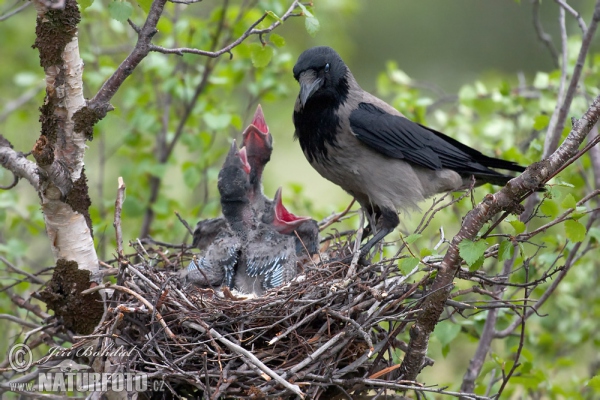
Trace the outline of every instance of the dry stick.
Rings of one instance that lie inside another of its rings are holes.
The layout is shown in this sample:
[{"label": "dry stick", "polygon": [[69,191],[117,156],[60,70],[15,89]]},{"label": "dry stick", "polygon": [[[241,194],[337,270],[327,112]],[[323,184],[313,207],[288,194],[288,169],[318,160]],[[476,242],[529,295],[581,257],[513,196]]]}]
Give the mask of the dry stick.
[{"label": "dry stick", "polygon": [[355,274],[356,268],[361,254],[360,247],[361,242],[364,229],[365,211],[361,209],[360,215],[359,228],[357,231],[355,240],[354,253],[350,266],[346,275],[346,280],[344,283],[344,287],[347,287],[349,283],[349,278]]},{"label": "dry stick", "polygon": [[328,383],[332,383],[343,386],[346,386],[352,383],[366,385],[376,387],[380,387],[405,391],[407,390],[411,390],[419,392],[428,392],[449,395],[456,397],[460,397],[464,399],[481,400],[494,400],[496,397],[489,397],[466,393],[447,391],[441,388],[437,389],[413,385],[408,385],[389,381],[381,380],[360,378],[348,379],[332,379],[314,374],[307,374],[306,378],[317,380]]},{"label": "dry stick", "polygon": [[328,349],[336,343],[346,335],[346,331],[341,331],[324,344],[311,354],[307,356],[304,360],[292,368],[285,374],[282,376],[286,377],[292,375],[296,373],[317,359]]},{"label": "dry stick", "polygon": [[132,290],[126,287],[112,284],[108,283],[108,284],[101,285],[85,290],[81,292],[82,295],[89,294],[96,292],[103,289],[111,289],[118,290],[122,291],[131,295],[137,299],[148,308],[149,311],[156,314],[156,318],[164,329],[167,334],[171,339],[175,339],[176,337],[167,325],[160,313],[156,310],[154,308],[150,302],[149,302],[139,294]]},{"label": "dry stick", "polygon": [[360,324],[354,320],[350,318],[344,316],[328,307],[328,308],[321,310],[324,312],[355,327],[359,333],[363,338],[369,347],[368,358],[373,354],[374,348],[372,341],[369,335],[365,332]]},{"label": "dry stick", "polygon": [[350,211],[355,202],[355,201],[354,197],[345,210],[340,213],[334,215],[327,219],[327,220],[323,221],[323,226],[319,227],[319,231],[322,231],[334,223],[338,221]]},{"label": "dry stick", "polygon": [[193,235],[193,231],[192,229],[187,222],[182,218],[178,212],[175,212],[175,214],[179,220],[186,228],[190,234],[191,235]]},{"label": "dry stick", "polygon": [[[404,379],[415,380],[422,368],[430,336],[444,308],[445,302],[451,290],[455,274],[459,270],[461,259],[459,255],[458,246],[463,239],[473,240],[483,225],[499,212],[513,209],[519,204],[515,201],[521,198],[524,194],[534,190],[573,156],[591,129],[600,117],[600,96],[598,96],[581,119],[574,122],[572,130],[558,150],[547,159],[529,166],[524,173],[510,181],[503,189],[496,193],[487,195],[482,202],[465,216],[461,229],[453,239],[439,269],[431,289],[433,294],[427,297],[422,306],[423,310],[410,330],[411,341],[400,370]],[[600,18],[600,0],[597,4],[594,21]]]},{"label": "dry stick", "polygon": [[264,364],[255,356],[247,350],[235,344],[227,339],[215,330],[211,328],[207,329],[198,324],[192,322],[186,321],[183,325],[199,331],[203,333],[209,333],[219,341],[229,348],[231,350],[246,357],[250,362],[268,375],[272,377],[275,381],[304,399],[304,394],[297,385],[292,384],[276,373]]},{"label": "dry stick", "polygon": [[270,340],[268,344],[272,345],[276,343],[287,336],[290,333],[294,331],[299,327],[311,320],[323,310],[321,308],[317,308],[314,312],[308,315],[298,322],[289,327],[285,332],[277,336]]},{"label": "dry stick", "polygon": [[122,232],[121,225],[121,216],[125,193],[126,186],[125,185],[122,177],[118,177],[118,187],[117,196],[115,201],[115,205],[114,220],[113,225],[115,229],[118,256],[120,260],[124,259],[123,244]]}]

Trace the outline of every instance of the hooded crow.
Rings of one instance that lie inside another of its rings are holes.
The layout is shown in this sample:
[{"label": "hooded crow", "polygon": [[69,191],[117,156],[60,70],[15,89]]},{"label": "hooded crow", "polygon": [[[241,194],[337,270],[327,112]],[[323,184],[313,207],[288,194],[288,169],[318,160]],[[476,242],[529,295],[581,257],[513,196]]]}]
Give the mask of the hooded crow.
[{"label": "hooded crow", "polygon": [[217,235],[216,239],[207,249],[203,258],[197,261],[192,261],[187,268],[187,280],[199,286],[217,286],[222,285],[237,289],[242,292],[260,295],[266,290],[279,286],[296,276],[296,255],[294,238],[280,234],[271,225],[260,222],[252,206],[251,195],[253,188],[251,181],[251,169],[245,147],[238,151],[234,140],[218,178],[218,188],[221,198],[222,211],[228,227]]},{"label": "hooded crow", "polygon": [[243,145],[247,150],[248,161],[251,168],[250,177],[251,190],[249,196],[252,207],[255,211],[259,220],[268,223],[273,219],[273,203],[263,194],[262,185],[262,176],[265,166],[270,160],[273,148],[273,139],[265,120],[262,108],[259,104],[256,110],[251,124],[243,132]]},{"label": "hooded crow", "polygon": [[[214,240],[207,246],[205,254],[200,260],[191,262],[184,273],[188,281],[200,286],[218,286],[223,285],[231,287],[235,271],[244,242],[244,228],[243,219],[250,220],[254,217],[249,207],[249,202],[247,194],[250,189],[249,177],[250,167],[247,160],[245,147],[238,151],[235,140],[234,140],[224,163],[218,175],[218,188],[221,198],[221,204],[224,217],[225,225],[220,222],[213,222],[205,225],[209,227],[208,233],[215,236]],[[216,233],[216,227],[221,227],[220,232]]]},{"label": "hooded crow", "polygon": [[216,218],[212,218],[199,221],[194,229],[193,236],[192,246],[200,250],[206,250],[215,240],[221,232],[228,229],[228,225],[224,217],[218,217]]},{"label": "hooded crow", "polygon": [[296,255],[300,257],[307,254],[311,256],[318,253],[318,246],[319,242],[318,237],[319,230],[317,222],[309,217],[299,217],[288,211],[282,202],[282,188],[280,187],[277,191],[274,198],[274,216],[272,224],[275,230],[280,233],[285,235],[289,235],[293,237],[295,242]]},{"label": "hooded crow", "polygon": [[[272,201],[265,197],[262,191],[262,174],[265,166],[269,160],[273,149],[272,145],[273,139],[270,133],[263,114],[262,108],[259,104],[251,123],[243,132],[243,140],[242,147],[246,149],[246,161],[250,168],[250,179],[251,189],[248,196],[253,208],[259,215],[259,220],[265,215],[268,224],[272,219],[273,211]],[[193,235],[192,246],[201,250],[206,250],[209,246],[223,230],[228,229],[227,223],[224,217],[200,220],[194,230]]]},{"label": "hooded crow", "polygon": [[312,47],[300,55],[293,69],[294,78],[300,83],[300,92],[295,105],[293,117],[295,134],[308,161],[323,177],[340,186],[357,200],[369,216],[374,215],[374,221],[380,220],[379,231],[360,249],[363,256],[379,241],[394,229],[399,223],[397,209],[418,209],[418,203],[435,194],[467,187],[473,175],[477,184],[490,183],[503,186],[514,177],[489,169],[498,168],[522,173],[524,168],[512,162],[489,157],[441,133],[411,121],[391,106],[361,88],[340,56],[331,47]]}]

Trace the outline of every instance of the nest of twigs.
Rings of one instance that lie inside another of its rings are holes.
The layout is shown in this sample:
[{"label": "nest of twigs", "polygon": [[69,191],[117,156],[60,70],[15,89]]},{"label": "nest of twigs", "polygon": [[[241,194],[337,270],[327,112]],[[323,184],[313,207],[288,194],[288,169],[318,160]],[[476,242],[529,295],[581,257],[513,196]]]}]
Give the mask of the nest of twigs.
[{"label": "nest of twigs", "polygon": [[400,389],[401,385],[394,381],[398,375],[398,358],[393,355],[396,349],[406,349],[406,344],[396,339],[416,309],[414,300],[409,299],[420,283],[409,285],[399,271],[395,258],[367,265],[356,260],[343,262],[323,260],[350,256],[355,247],[352,234],[342,239],[338,236],[321,256],[321,261],[307,260],[299,267],[300,277],[257,298],[236,297],[228,291],[220,294],[211,289],[183,286],[176,272],[189,263],[193,253],[184,248],[167,251],[164,247],[131,243],[137,253],[115,262],[120,269],[101,324],[94,334],[83,338],[77,346],[100,337],[99,350],[120,347],[129,353],[125,359],[111,360],[112,372],[142,372],[163,383],[164,392],[154,396],[198,398],[333,398],[338,395],[366,393],[375,390]]}]

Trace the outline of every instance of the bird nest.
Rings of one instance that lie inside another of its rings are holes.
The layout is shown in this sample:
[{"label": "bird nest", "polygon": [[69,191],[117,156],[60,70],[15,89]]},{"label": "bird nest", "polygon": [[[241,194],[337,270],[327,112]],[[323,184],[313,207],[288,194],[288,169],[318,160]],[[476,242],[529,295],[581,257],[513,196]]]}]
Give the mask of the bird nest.
[{"label": "bird nest", "polygon": [[95,340],[101,351],[119,348],[128,353],[126,359],[111,359],[112,372],[145,373],[149,379],[161,382],[161,388],[175,396],[203,398],[332,398],[338,394],[363,393],[376,389],[383,390],[399,388],[396,349],[405,349],[407,344],[396,339],[416,310],[416,303],[408,298],[424,282],[408,285],[398,269],[397,260],[391,259],[368,265],[352,260],[354,238],[353,234],[331,239],[329,248],[316,259],[303,261],[296,279],[255,298],[218,290],[182,286],[177,272],[189,263],[192,253],[182,246],[174,251],[161,246],[132,243],[137,253],[120,259],[117,283],[111,285],[103,321],[92,335],[81,337],[77,347]]}]

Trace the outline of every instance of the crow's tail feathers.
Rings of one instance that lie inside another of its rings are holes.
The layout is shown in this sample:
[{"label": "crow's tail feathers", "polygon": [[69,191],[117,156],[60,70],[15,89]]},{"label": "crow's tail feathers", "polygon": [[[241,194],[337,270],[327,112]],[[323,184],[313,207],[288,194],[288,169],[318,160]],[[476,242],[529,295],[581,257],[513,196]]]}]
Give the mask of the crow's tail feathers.
[{"label": "crow's tail feathers", "polygon": [[469,156],[476,162],[488,168],[495,168],[518,172],[523,172],[526,168],[514,162],[496,158],[487,156],[476,150],[442,133],[425,126],[418,124],[422,127],[428,130],[437,136]]}]

